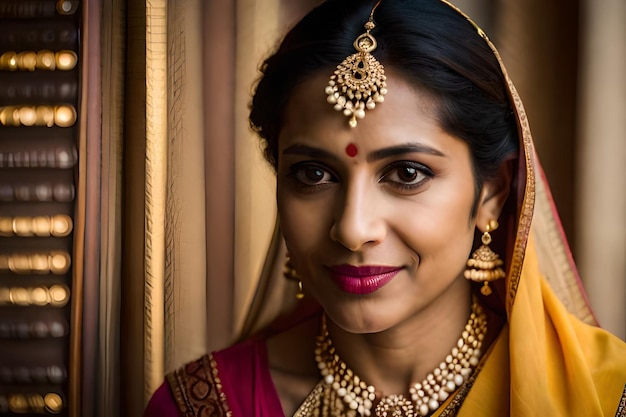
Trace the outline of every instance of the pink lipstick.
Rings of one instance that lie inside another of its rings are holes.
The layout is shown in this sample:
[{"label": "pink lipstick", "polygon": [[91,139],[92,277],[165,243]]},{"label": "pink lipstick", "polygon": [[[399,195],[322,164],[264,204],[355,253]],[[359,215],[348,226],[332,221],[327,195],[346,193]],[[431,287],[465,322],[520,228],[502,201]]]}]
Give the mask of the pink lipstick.
[{"label": "pink lipstick", "polygon": [[392,280],[399,271],[403,269],[402,267],[382,266],[368,266],[337,265],[328,267],[331,276],[336,285],[343,291],[351,294],[360,295],[370,294],[382,287]]}]

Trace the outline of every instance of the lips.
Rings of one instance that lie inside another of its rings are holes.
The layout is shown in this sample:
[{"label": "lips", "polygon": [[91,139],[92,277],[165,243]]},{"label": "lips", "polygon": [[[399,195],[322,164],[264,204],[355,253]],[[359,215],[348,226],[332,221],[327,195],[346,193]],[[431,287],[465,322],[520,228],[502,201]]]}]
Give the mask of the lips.
[{"label": "lips", "polygon": [[403,267],[379,266],[364,266],[342,265],[328,267],[331,276],[336,285],[343,291],[351,294],[362,295],[373,293],[391,281]]}]

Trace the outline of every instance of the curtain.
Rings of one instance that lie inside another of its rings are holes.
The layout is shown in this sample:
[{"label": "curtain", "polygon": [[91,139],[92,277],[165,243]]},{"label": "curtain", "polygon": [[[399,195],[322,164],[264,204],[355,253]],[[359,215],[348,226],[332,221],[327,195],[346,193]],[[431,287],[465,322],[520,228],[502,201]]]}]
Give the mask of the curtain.
[{"label": "curtain", "polygon": [[127,46],[124,149],[124,214],[122,272],[121,410],[123,415],[140,415],[148,398],[163,380],[164,373],[210,350],[222,347],[233,341],[242,326],[275,224],[274,183],[271,171],[261,158],[257,141],[247,127],[247,105],[259,60],[273,45],[279,29],[278,1],[252,1],[149,0],[127,2]]},{"label": "curtain", "polygon": [[583,0],[581,6],[582,32],[579,87],[578,120],[579,141],[576,165],[578,192],[576,201],[578,209],[577,222],[577,255],[581,272],[592,304],[602,325],[626,341],[626,142],[623,137],[626,130],[626,34],[626,3],[622,0],[593,1]]}]

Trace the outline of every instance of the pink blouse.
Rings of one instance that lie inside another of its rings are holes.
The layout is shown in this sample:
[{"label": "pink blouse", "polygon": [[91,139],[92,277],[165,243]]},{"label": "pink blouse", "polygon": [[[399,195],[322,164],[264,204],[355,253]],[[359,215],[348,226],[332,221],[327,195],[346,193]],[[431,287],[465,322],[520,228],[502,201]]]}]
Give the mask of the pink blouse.
[{"label": "pink blouse", "polygon": [[[232,417],[284,417],[280,401],[270,374],[267,356],[265,338],[260,337],[248,340],[212,354],[215,364],[215,369],[203,369],[220,378],[222,387],[221,392],[225,397],[226,406],[232,413]],[[202,401],[189,388],[183,396],[187,398],[187,407],[195,410],[186,414],[181,412],[174,394],[175,390],[166,381],[159,387],[150,400],[144,413],[144,417],[165,417],[220,416],[225,415],[219,411],[213,412],[214,407]],[[197,370],[200,360],[187,364],[186,368]],[[205,356],[204,363],[209,362]],[[193,403],[196,408],[188,406]],[[184,369],[178,371],[184,373]]]}]

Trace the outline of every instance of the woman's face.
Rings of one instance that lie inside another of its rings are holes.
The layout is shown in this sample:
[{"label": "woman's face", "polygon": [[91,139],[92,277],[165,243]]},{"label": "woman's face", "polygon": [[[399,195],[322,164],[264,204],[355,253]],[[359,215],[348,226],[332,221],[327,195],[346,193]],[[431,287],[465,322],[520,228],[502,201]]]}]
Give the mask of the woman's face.
[{"label": "woman's face", "polygon": [[299,86],[290,98],[279,139],[277,186],[278,207],[281,225],[291,259],[307,293],[317,299],[335,323],[349,331],[361,333],[382,331],[399,324],[424,310],[436,300],[455,300],[450,294],[468,286],[461,276],[472,247],[476,218],[481,218],[482,203],[475,218],[471,214],[476,195],[468,144],[443,131],[435,120],[433,102],[387,68],[388,93],[383,102],[360,119],[356,128],[348,127],[348,119],[326,102],[324,90],[328,80],[328,74],[319,74]]}]

